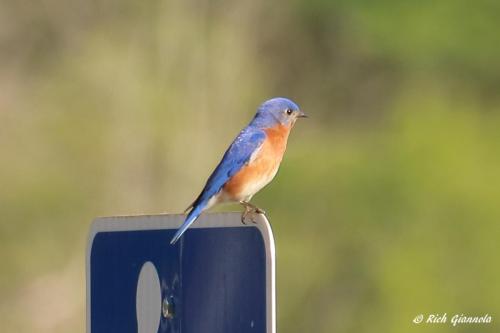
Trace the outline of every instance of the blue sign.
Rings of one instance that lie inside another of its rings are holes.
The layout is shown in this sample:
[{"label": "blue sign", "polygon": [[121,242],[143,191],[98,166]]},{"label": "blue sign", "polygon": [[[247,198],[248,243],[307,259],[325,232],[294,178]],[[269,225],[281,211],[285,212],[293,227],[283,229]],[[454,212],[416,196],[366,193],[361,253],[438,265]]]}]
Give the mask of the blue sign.
[{"label": "blue sign", "polygon": [[90,236],[87,257],[87,333],[154,333],[158,332],[207,333],[237,333],[275,332],[275,282],[274,243],[268,220],[259,214],[255,224],[242,225],[239,213],[218,213],[214,214],[204,214],[176,245],[169,245],[170,240],[183,221],[184,215],[167,215],[99,218],[93,224]]}]

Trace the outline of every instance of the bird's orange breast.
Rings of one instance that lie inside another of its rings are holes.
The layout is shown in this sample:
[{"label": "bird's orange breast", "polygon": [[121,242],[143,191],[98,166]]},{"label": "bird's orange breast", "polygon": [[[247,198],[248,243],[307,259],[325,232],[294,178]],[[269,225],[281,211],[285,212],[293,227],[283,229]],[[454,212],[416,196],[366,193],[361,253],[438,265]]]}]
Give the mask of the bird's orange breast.
[{"label": "bird's orange breast", "polygon": [[224,185],[223,189],[226,194],[230,196],[232,200],[245,200],[246,197],[250,197],[271,181],[277,172],[285,151],[288,137],[291,127],[279,125],[272,128],[266,129],[266,138],[262,145],[251,159],[249,163],[238,172]]}]

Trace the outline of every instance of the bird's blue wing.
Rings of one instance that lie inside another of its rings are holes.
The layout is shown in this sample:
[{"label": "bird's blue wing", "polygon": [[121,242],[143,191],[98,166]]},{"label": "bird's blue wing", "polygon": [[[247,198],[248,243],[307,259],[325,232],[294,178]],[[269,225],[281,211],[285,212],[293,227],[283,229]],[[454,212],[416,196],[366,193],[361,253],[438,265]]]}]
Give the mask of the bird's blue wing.
[{"label": "bird's blue wing", "polygon": [[207,181],[206,185],[198,198],[193,205],[194,207],[199,202],[210,199],[214,195],[218,193],[226,182],[244,166],[250,159],[252,155],[262,144],[266,136],[264,131],[250,127],[247,127],[241,132],[233,142],[224,155],[221,161]]},{"label": "bird's blue wing", "polygon": [[191,206],[192,208],[188,214],[183,224],[179,229],[171,241],[171,244],[174,244],[194,221],[198,218],[210,199],[219,192],[227,181],[245,165],[246,165],[255,151],[260,148],[266,137],[266,133],[259,129],[250,126],[242,130],[225,153],[221,161],[209,178],[201,193]]}]

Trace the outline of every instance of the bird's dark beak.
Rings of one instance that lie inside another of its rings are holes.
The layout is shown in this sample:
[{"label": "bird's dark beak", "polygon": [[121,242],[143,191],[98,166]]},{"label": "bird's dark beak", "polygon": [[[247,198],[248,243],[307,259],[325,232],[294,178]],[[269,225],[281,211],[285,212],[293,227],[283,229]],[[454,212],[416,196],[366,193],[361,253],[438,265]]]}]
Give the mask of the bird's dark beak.
[{"label": "bird's dark beak", "polygon": [[308,118],[308,117],[304,112],[300,110],[298,116],[296,117],[301,118]]}]

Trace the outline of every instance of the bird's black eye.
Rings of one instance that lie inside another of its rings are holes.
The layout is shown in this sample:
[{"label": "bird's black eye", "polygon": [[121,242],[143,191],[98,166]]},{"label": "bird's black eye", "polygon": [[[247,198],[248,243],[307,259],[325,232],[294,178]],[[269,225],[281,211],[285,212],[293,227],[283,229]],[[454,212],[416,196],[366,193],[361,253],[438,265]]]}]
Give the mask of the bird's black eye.
[{"label": "bird's black eye", "polygon": [[289,108],[287,110],[286,108],[286,113],[287,115],[291,115],[293,112],[293,110]]}]

